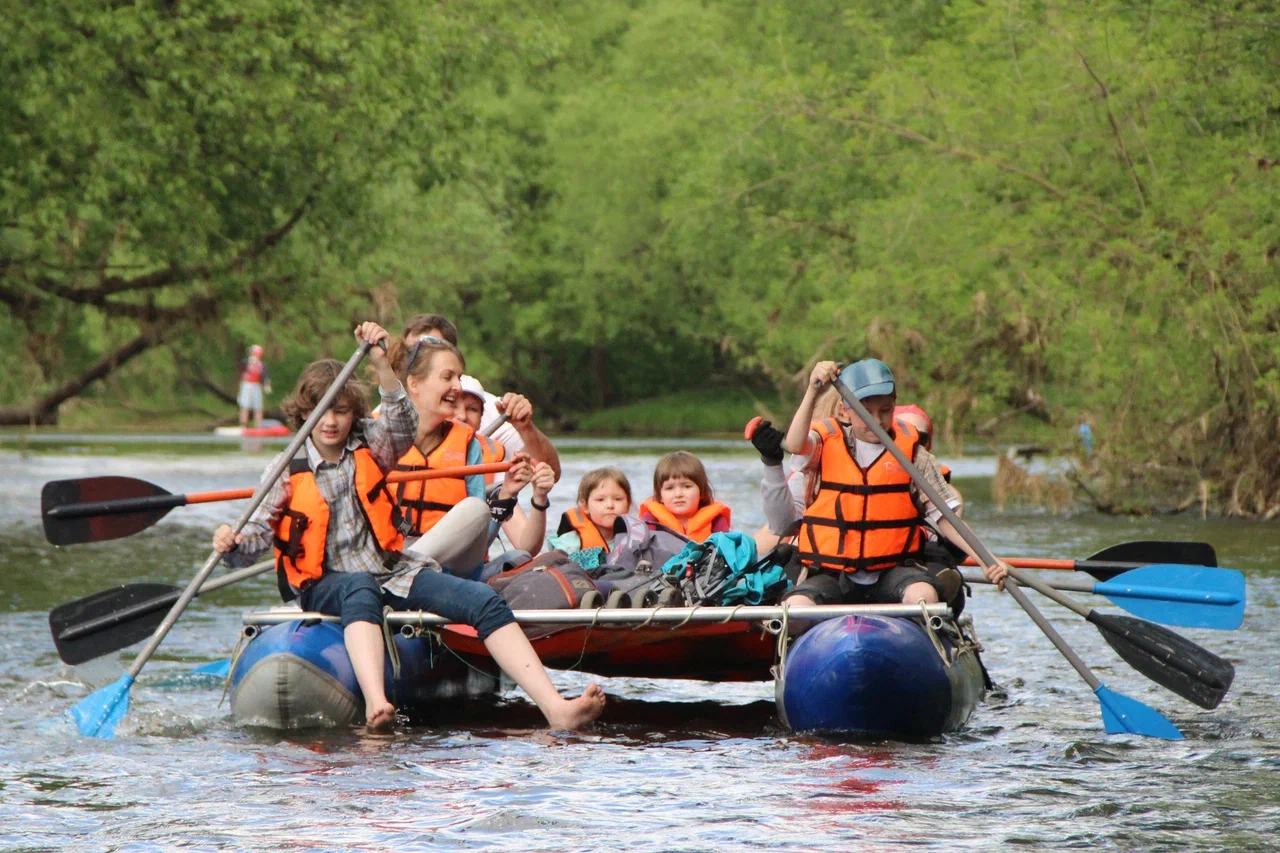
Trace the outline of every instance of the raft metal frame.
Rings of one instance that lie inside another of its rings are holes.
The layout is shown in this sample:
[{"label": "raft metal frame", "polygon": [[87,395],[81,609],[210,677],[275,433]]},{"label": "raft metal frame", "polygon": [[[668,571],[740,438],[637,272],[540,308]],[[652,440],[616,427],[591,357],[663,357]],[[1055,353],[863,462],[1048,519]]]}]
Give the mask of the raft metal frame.
[{"label": "raft metal frame", "polygon": [[[729,606],[590,609],[514,610],[517,623],[528,625],[622,626],[677,623],[774,622],[780,620],[817,620],[856,615],[918,618],[927,615],[931,619],[955,621],[962,625],[971,622],[967,613],[956,620],[948,604],[925,604],[774,606]],[[294,621],[316,621],[339,622],[340,617],[285,608],[244,613],[241,623],[249,626],[282,624]],[[385,614],[386,624],[398,628],[439,627],[458,623],[428,611],[390,611]]]}]

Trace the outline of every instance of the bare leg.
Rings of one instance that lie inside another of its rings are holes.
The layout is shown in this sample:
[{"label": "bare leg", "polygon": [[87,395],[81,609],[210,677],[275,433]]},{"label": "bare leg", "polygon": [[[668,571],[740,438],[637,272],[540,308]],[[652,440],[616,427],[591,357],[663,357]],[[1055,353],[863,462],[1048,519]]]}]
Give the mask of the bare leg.
[{"label": "bare leg", "polygon": [[915,604],[922,600],[929,604],[938,603],[937,591],[931,583],[918,582],[909,585],[904,592],[902,602],[910,604]]},{"label": "bare leg", "polygon": [[580,696],[572,700],[561,697],[521,628],[515,623],[509,623],[491,634],[484,642],[495,661],[534,701],[553,729],[574,730],[583,728],[600,716],[605,706],[605,694],[598,684],[592,682]]},{"label": "bare leg", "polygon": [[254,410],[254,425],[259,428],[262,426],[263,418],[263,408],[258,408]]},{"label": "bare leg", "polygon": [[247,426],[249,414],[249,410],[243,407],[239,409],[239,424],[242,429]]},{"label": "bare leg", "polygon": [[[794,638],[806,632],[815,624],[812,620],[800,619],[791,616],[788,620],[788,635]],[[817,604],[810,598],[802,594],[787,596],[783,602],[789,607],[808,607]]]},{"label": "bare leg", "polygon": [[373,729],[390,727],[394,721],[396,708],[388,701],[385,693],[384,672],[384,658],[385,654],[384,639],[380,626],[367,622],[355,622],[344,628],[344,641],[365,701],[366,724]]},{"label": "bare leg", "polygon": [[773,533],[767,526],[763,526],[752,535],[756,545],[758,554],[763,555],[777,546],[781,539],[778,535]]}]

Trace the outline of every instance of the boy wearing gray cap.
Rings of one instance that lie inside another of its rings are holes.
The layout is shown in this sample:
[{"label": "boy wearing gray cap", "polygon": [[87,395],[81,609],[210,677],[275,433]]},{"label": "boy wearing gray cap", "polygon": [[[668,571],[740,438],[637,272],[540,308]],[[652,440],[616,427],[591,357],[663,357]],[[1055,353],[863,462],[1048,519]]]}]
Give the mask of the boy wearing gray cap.
[{"label": "boy wearing gray cap", "polygon": [[[933,455],[923,447],[918,431],[908,423],[893,418],[897,390],[891,370],[881,360],[865,359],[840,370],[836,362],[826,361],[815,365],[805,396],[790,425],[783,447],[798,457],[797,468],[818,474],[818,491],[802,518],[796,547],[808,574],[787,598],[793,604],[881,603],[962,602],[960,575],[953,567],[931,572],[923,567],[924,524],[932,527],[967,553],[972,551],[856,413],[841,403],[843,424],[829,418],[810,430],[813,406],[822,389],[839,377],[954,510],[962,501],[945,480]],[[990,580],[1001,581],[1008,568],[1001,564],[987,573]]]}]

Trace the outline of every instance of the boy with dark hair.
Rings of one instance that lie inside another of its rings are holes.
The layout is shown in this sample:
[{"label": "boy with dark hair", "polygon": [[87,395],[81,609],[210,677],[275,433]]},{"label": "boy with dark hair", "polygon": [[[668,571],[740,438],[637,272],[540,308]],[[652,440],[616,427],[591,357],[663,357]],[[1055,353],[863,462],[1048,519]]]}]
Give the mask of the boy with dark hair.
[{"label": "boy with dark hair", "polygon": [[[507,604],[488,586],[441,572],[439,564],[430,558],[402,552],[403,537],[393,520],[394,502],[384,479],[415,441],[419,417],[381,347],[388,334],[377,323],[367,322],[356,329],[356,339],[373,345],[368,355],[377,371],[382,399],[381,417],[368,420],[368,392],[363,384],[350,379],[239,535],[223,524],[214,534],[213,545],[231,565],[248,565],[275,547],[281,595],[286,601],[298,596],[303,609],[341,617],[345,644],[365,702],[366,722],[373,729],[392,725],[396,711],[386,697],[384,676],[385,644],[381,628],[383,606],[406,610],[428,610],[473,627],[497,663],[524,689],[555,728],[574,729],[587,725],[603,711],[604,693],[593,683],[575,700],[561,698]],[[319,361],[305,368],[285,409],[296,425],[306,420],[343,366],[335,361]]]}]

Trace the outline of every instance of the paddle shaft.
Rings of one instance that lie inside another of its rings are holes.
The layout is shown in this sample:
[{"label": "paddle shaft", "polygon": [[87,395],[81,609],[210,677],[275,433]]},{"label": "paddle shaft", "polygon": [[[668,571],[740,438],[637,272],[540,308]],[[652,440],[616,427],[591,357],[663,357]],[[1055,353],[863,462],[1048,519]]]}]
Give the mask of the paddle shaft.
[{"label": "paddle shaft", "polygon": [[[73,640],[125,622],[172,605],[179,597],[179,592],[176,588],[173,593],[142,601],[96,618],[67,627],[58,635],[58,639],[65,641]],[[196,592],[196,596],[214,591],[264,573],[274,568],[276,559],[271,558],[230,573],[220,578],[204,582]]]},{"label": "paddle shaft", "polygon": [[[1005,558],[1004,562],[1017,568],[1059,570],[1072,570],[1088,572],[1093,570],[1121,572],[1143,567],[1151,563],[1145,562],[1127,562],[1042,558]],[[967,556],[960,564],[967,566],[978,566],[979,562]]]},{"label": "paddle shaft", "polygon": [[[1126,598],[1218,606],[1230,606],[1242,600],[1237,596],[1219,592],[1204,592],[1199,590],[1124,583],[1120,581],[1101,582],[1082,580],[1056,580],[1046,585],[1060,592],[1078,592]],[[992,584],[983,575],[972,573],[961,573],[967,583],[981,584]]]},{"label": "paddle shaft", "polygon": [[[362,343],[327,390],[310,415],[257,488],[250,501],[232,528],[233,534],[239,533],[259,506],[291,461],[370,349],[370,343]],[[196,595],[223,556],[221,551],[213,550],[201,569],[184,590],[167,615],[135,659],[128,672],[130,678],[135,679],[190,602]]]},{"label": "paddle shaft", "polygon": [[[843,382],[838,377],[833,384],[844,401],[876,436],[886,450],[890,452],[926,496],[987,567],[997,565],[996,559],[961,518],[951,508],[936,488],[925,479],[919,470]],[[1101,683],[1086,665],[1024,594],[1017,584],[1023,582],[1053,599],[1087,616],[1088,610],[1039,581],[1028,577],[1018,569],[1011,568],[1009,574],[1013,581],[1006,580],[1005,587],[1024,610],[1095,692]]]},{"label": "paddle shaft", "polygon": [[[192,504],[253,498],[259,489],[245,488],[241,489],[182,495],[162,495],[62,505],[50,508],[46,514],[59,519],[78,517],[133,513],[137,512],[172,508]],[[410,481],[470,476],[504,472],[512,466],[510,462],[501,462],[445,469],[426,469],[419,471],[400,471],[391,473],[386,477],[389,484]]]}]

